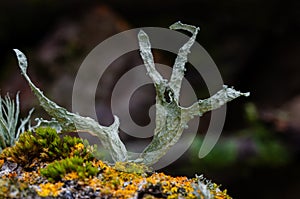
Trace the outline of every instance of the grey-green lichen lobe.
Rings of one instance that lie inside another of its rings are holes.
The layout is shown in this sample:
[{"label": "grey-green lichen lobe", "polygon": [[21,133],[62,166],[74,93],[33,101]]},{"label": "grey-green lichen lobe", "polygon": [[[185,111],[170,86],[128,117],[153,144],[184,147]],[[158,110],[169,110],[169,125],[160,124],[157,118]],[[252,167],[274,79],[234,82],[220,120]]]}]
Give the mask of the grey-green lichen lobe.
[{"label": "grey-green lichen lobe", "polygon": [[83,117],[77,114],[69,112],[47,98],[31,81],[27,74],[27,61],[25,55],[20,51],[15,49],[21,71],[23,75],[29,84],[32,90],[37,97],[41,105],[50,115],[56,119],[64,131],[69,131],[80,130],[92,132],[99,138],[103,145],[110,153],[114,162],[129,161],[139,162],[148,165],[152,165],[165,155],[170,148],[178,141],[189,121],[196,116],[200,116],[204,113],[220,107],[226,103],[240,96],[248,96],[250,93],[242,93],[226,86],[208,99],[200,100],[196,102],[190,107],[181,107],[179,104],[180,91],[185,69],[185,64],[188,60],[188,56],[190,49],[194,43],[199,30],[197,27],[177,22],[169,27],[174,30],[184,30],[192,33],[192,37],[179,49],[177,57],[174,64],[170,80],[164,79],[161,74],[157,71],[155,67],[153,55],[151,51],[151,44],[148,36],[142,29],[138,34],[138,38],[140,49],[140,53],[149,76],[152,80],[154,84],[156,92],[156,126],[152,142],[144,150],[137,159],[131,160],[128,158],[130,153],[127,151],[125,146],[120,139],[118,134],[119,120],[117,116],[114,116],[115,120],[111,126],[102,126],[97,122],[91,118],[87,117]]},{"label": "grey-green lichen lobe", "polygon": [[155,66],[151,49],[151,45],[147,34],[143,31],[139,32],[138,36],[140,47],[140,53],[148,74],[154,83],[156,92],[156,126],[153,139],[151,143],[146,148],[142,153],[137,161],[143,162],[147,165],[151,165],[157,162],[161,157],[165,155],[170,148],[176,143],[177,143],[188,123],[194,116],[201,116],[206,112],[216,109],[228,102],[240,96],[248,96],[250,93],[242,93],[224,85],[222,90],[221,90],[214,95],[207,99],[196,102],[190,107],[185,108],[178,105],[182,80],[184,76],[185,66],[190,49],[194,43],[199,30],[199,28],[178,22],[170,26],[171,29],[178,30],[185,30],[190,32],[194,35],[179,49],[177,57],[174,64],[170,80],[165,80],[156,69]]},{"label": "grey-green lichen lobe", "polygon": [[58,121],[64,131],[72,131],[79,130],[93,132],[100,140],[103,145],[110,153],[114,161],[127,161],[127,151],[124,144],[123,144],[118,135],[119,120],[115,115],[115,120],[113,124],[108,127],[102,126],[97,122],[91,118],[87,117],[83,117],[77,114],[69,112],[64,108],[59,106],[55,103],[50,100],[45,96],[41,90],[34,85],[27,74],[27,65],[28,67],[26,56],[22,52],[15,48],[14,50],[17,56],[22,74],[25,78],[29,84],[32,90],[38,99],[41,106],[45,109],[47,113]]}]

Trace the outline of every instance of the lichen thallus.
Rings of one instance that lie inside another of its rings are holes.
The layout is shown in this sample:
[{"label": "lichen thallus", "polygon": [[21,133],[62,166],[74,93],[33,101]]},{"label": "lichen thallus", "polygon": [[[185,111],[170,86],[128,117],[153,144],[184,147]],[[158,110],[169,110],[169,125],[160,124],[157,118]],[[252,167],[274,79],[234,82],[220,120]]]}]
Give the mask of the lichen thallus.
[{"label": "lichen thallus", "polygon": [[119,121],[118,117],[114,115],[114,123],[109,126],[103,126],[91,118],[82,116],[68,111],[64,108],[59,106],[45,96],[41,90],[34,85],[27,74],[27,61],[26,56],[20,51],[14,48],[22,74],[29,84],[32,90],[38,99],[40,104],[46,111],[49,115],[56,119],[63,131],[87,131],[98,137],[105,149],[108,150],[114,162],[126,162],[130,161],[147,165],[152,165],[165,155],[168,150],[177,142],[182,134],[183,130],[187,127],[187,123],[195,116],[202,116],[204,113],[220,107],[226,103],[240,96],[248,96],[250,93],[242,93],[224,85],[222,89],[207,99],[197,101],[189,107],[180,107],[179,102],[181,83],[184,76],[185,66],[187,61],[187,57],[191,47],[195,41],[199,28],[179,22],[170,26],[170,29],[177,30],[184,30],[192,33],[192,37],[180,48],[169,80],[164,79],[155,67],[153,56],[151,50],[151,45],[147,35],[142,29],[138,34],[138,38],[140,49],[140,53],[147,71],[154,84],[156,92],[156,126],[153,139],[149,145],[144,150],[137,159],[132,159],[127,151],[125,146],[118,135]]}]

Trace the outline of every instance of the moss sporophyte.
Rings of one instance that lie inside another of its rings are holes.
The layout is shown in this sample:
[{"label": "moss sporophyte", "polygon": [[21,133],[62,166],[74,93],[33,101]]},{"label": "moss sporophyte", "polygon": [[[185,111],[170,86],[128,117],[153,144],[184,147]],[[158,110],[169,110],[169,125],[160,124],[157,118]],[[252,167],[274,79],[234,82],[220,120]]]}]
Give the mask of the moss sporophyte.
[{"label": "moss sporophyte", "polygon": [[[0,157],[2,183],[10,184],[12,180],[16,178],[25,183],[23,190],[33,190],[41,197],[51,196],[61,198],[80,198],[81,191],[92,194],[94,198],[207,198],[230,198],[225,191],[221,191],[218,186],[206,180],[202,176],[191,179],[184,177],[172,177],[164,174],[151,171],[149,167],[158,161],[179,139],[188,122],[196,116],[200,116],[206,112],[220,107],[226,103],[240,96],[248,96],[250,93],[242,93],[226,86],[208,99],[200,100],[188,107],[183,107],[179,105],[180,90],[189,51],[195,41],[199,28],[178,22],[169,27],[174,30],[183,30],[191,32],[192,36],[179,50],[172,72],[170,80],[164,79],[155,67],[149,39],[146,33],[141,30],[138,34],[140,53],[149,76],[153,81],[156,92],[156,126],[152,142],[143,151],[138,158],[132,158],[118,135],[119,121],[118,117],[114,115],[114,123],[109,126],[103,126],[91,118],[82,116],[68,111],[47,98],[40,89],[35,86],[27,74],[27,59],[21,51],[14,48],[22,74],[38,99],[40,104],[53,119],[51,122],[40,119],[40,124],[55,124],[56,129],[41,127],[32,128],[21,134],[19,139],[12,147],[8,147],[3,150]],[[104,148],[108,150],[114,162],[112,166],[94,157],[94,148],[85,143],[82,139],[66,136],[62,138],[58,136],[57,129],[63,132],[89,132],[98,137]],[[0,190],[0,196],[5,195],[9,190]],[[19,195],[32,193],[29,191],[21,191]],[[2,126],[4,116],[0,114]],[[2,134],[6,133],[0,129]]]}]

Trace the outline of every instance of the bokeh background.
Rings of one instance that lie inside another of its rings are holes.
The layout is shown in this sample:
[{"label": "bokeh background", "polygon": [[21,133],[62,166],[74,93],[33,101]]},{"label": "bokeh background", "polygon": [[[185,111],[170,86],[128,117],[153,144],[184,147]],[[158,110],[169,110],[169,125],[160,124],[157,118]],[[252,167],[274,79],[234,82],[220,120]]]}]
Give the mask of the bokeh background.
[{"label": "bokeh background", "polygon": [[[214,0],[156,1],[121,1],[113,0],[109,1],[49,0],[40,1],[36,0],[2,0],[0,4],[0,87],[2,96],[9,92],[12,97],[20,90],[23,116],[32,107],[36,107],[35,116],[48,118],[38,105],[28,86],[21,76],[12,49],[17,48],[25,52],[30,62],[29,72],[33,80],[50,98],[71,110],[72,86],[78,69],[85,56],[98,44],[110,36],[128,29],[147,26],[166,27],[178,20],[201,27],[197,40],[209,53],[219,68],[225,83],[243,91],[251,91],[251,97],[236,100],[228,104],[227,118],[224,130],[218,143],[211,153],[203,159],[198,159],[197,154],[209,120],[209,113],[201,120],[198,135],[190,149],[178,160],[161,171],[173,175],[185,175],[193,177],[195,173],[202,174],[227,189],[229,194],[235,198],[290,198],[299,198],[300,178],[300,44],[299,36],[300,30],[300,2],[295,0],[250,0],[240,1],[232,0],[222,1]],[[112,122],[109,107],[109,96],[117,78],[132,66],[142,63],[137,53],[130,53],[114,63],[116,70],[107,71],[107,78],[101,80],[106,87],[97,94],[97,110],[101,116],[101,123],[106,124]],[[204,84],[195,80],[192,70],[187,70],[188,75],[200,98],[207,92]],[[155,54],[157,61],[171,65],[175,56],[158,50]],[[132,113],[140,118],[141,109],[137,106]],[[125,135],[121,135],[124,142],[129,142],[133,139]],[[140,107],[146,107],[142,102]],[[153,103],[153,99],[146,102]]]}]

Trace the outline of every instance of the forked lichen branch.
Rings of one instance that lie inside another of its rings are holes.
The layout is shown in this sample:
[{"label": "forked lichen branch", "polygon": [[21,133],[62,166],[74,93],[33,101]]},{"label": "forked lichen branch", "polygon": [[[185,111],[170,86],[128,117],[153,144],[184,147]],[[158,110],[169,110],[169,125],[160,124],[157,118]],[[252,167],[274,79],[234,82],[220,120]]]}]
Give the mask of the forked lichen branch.
[{"label": "forked lichen branch", "polygon": [[157,162],[161,157],[165,155],[170,148],[176,143],[177,143],[188,123],[194,116],[201,116],[206,112],[213,110],[238,97],[243,95],[248,97],[249,93],[242,93],[226,86],[214,95],[209,98],[204,100],[200,100],[192,105],[191,107],[185,108],[180,106],[179,103],[180,90],[185,69],[185,65],[187,61],[187,57],[191,47],[195,41],[199,28],[178,22],[170,26],[171,29],[178,30],[187,30],[193,34],[191,38],[180,48],[173,68],[170,80],[168,81],[163,78],[156,69],[151,51],[151,45],[147,34],[141,30],[138,35],[140,49],[140,53],[147,71],[155,86],[156,94],[156,126],[153,139],[152,141],[141,154],[137,162],[142,162],[148,165],[151,165]]},{"label": "forked lichen branch", "polygon": [[145,65],[148,74],[154,83],[156,91],[156,126],[152,142],[150,143],[140,155],[138,159],[132,160],[128,160],[128,153],[118,134],[119,120],[117,116],[114,116],[115,120],[111,126],[102,126],[94,120],[88,117],[83,117],[77,114],[69,112],[48,99],[31,81],[27,74],[27,61],[25,55],[20,51],[15,49],[21,70],[22,74],[28,82],[35,95],[36,95],[42,107],[53,117],[58,121],[64,131],[82,130],[91,132],[99,138],[103,145],[110,153],[114,161],[133,161],[150,165],[156,163],[179,139],[188,122],[195,116],[200,116],[204,113],[220,107],[226,103],[240,96],[248,96],[250,93],[242,93],[226,86],[208,99],[196,101],[191,107],[180,107],[179,101],[181,85],[185,70],[185,65],[187,61],[191,46],[194,44],[199,28],[177,22],[169,27],[174,30],[185,30],[191,32],[192,36],[179,50],[173,69],[170,80],[164,79],[160,73],[156,70],[151,48],[150,40],[145,32],[141,30],[138,35],[138,39],[140,48],[140,53]]}]

